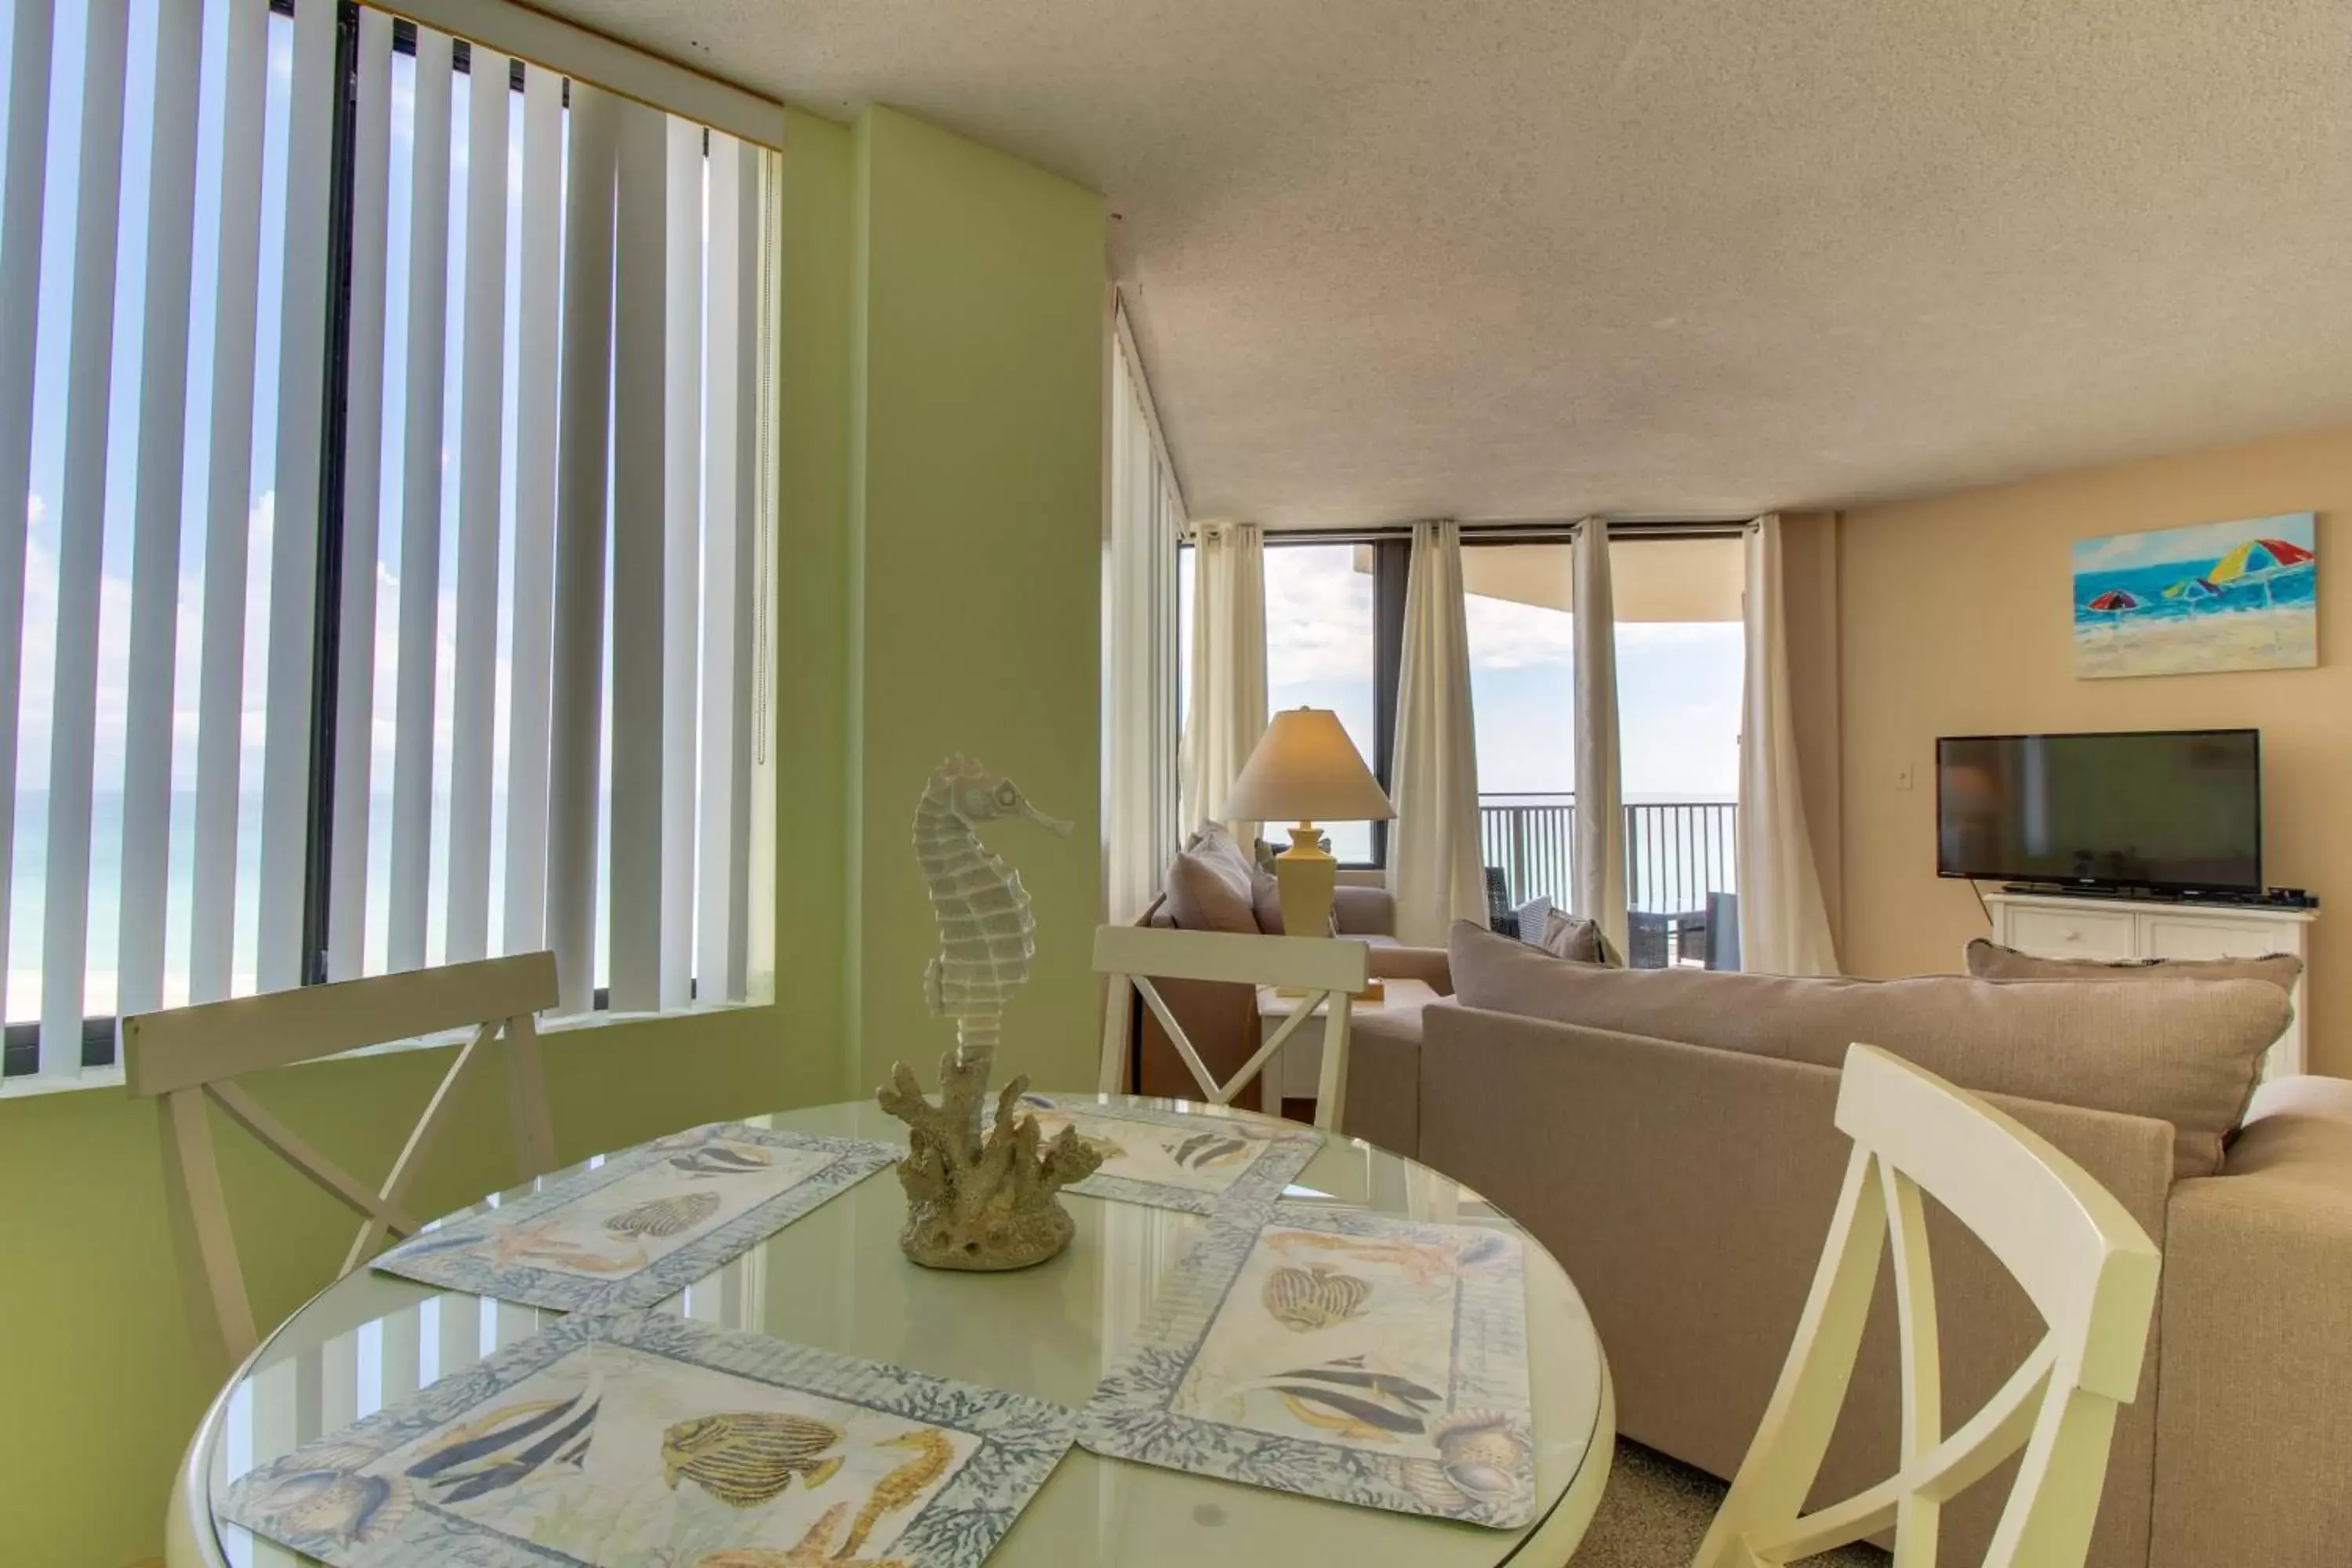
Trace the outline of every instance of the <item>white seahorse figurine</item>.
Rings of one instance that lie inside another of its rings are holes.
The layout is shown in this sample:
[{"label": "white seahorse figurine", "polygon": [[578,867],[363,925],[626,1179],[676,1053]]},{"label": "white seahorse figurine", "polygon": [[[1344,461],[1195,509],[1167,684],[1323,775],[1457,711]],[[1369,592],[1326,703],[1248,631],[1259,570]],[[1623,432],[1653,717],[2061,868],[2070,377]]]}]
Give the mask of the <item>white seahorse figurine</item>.
[{"label": "white seahorse figurine", "polygon": [[992,1064],[1003,1006],[1028,978],[1034,950],[1035,922],[1018,873],[985,846],[973,829],[976,823],[1017,816],[1066,838],[1074,825],[1046,816],[1031,805],[1016,784],[971,760],[955,755],[931,774],[916,814],[913,837],[940,936],[940,952],[928,963],[925,974],[926,997],[932,1014],[955,1019],[959,1054],[968,1066],[984,1069]]},{"label": "white seahorse figurine", "polygon": [[1029,976],[1036,926],[1018,875],[980,841],[973,825],[1019,816],[1066,837],[1073,827],[1036,811],[1014,784],[962,757],[952,757],[932,774],[916,816],[914,838],[940,932],[940,952],[926,965],[926,995],[932,1013],[954,1019],[958,1045],[940,1063],[940,1100],[933,1104],[905,1061],[893,1064],[890,1083],[876,1091],[880,1109],[908,1125],[908,1153],[897,1168],[909,1205],[899,1244],[909,1259],[930,1268],[991,1271],[1028,1267],[1059,1254],[1074,1235],[1074,1220],[1057,1199],[1059,1189],[1091,1175],[1104,1158],[1066,1126],[1046,1142],[1034,1117],[1020,1113],[1026,1076],[1016,1077],[999,1092],[993,1124],[984,1121],[983,1101],[994,1060],[1003,1006]]}]

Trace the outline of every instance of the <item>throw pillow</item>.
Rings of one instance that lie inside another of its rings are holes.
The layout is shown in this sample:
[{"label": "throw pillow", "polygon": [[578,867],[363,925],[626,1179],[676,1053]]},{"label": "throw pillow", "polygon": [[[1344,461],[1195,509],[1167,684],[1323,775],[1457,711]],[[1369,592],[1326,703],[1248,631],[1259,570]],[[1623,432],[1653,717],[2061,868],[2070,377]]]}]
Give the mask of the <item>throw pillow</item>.
[{"label": "throw pillow", "polygon": [[1997,980],[2172,980],[2252,979],[2265,981],[2290,994],[2304,970],[2304,961],[2291,954],[2274,953],[2256,958],[2197,960],[2163,959],[2093,960],[2048,958],[2027,953],[1980,937],[1972,940],[1966,948],[1967,973],[1974,977]]},{"label": "throw pillow", "polygon": [[1511,915],[1518,939],[1531,945],[1543,946],[1549,931],[1549,923],[1553,912],[1551,899],[1544,895],[1518,907]]},{"label": "throw pillow", "polygon": [[[1258,931],[1263,934],[1273,935],[1287,934],[1280,905],[1278,877],[1274,872],[1262,868],[1253,868],[1253,900]],[[1335,902],[1326,931],[1319,934],[1329,936],[1339,936],[1338,910]]]},{"label": "throw pillow", "polygon": [[1535,945],[1555,957],[1589,964],[1605,964],[1610,962],[1598,921],[1554,910],[1549,911],[1542,936]]},{"label": "throw pillow", "polygon": [[1464,921],[1454,924],[1449,943],[1450,974],[1464,1006],[1836,1068],[1853,1041],[1873,1043],[1968,1089],[2149,1118],[2172,1124],[2177,1177],[2210,1175],[2220,1168],[2224,1141],[2242,1121],[2266,1052],[2293,1018],[2287,995],[2273,984],[2243,978],[2168,983],[2159,978],[1995,982],[1949,974],[1883,981],[1799,978],[1684,969],[1633,970],[1558,963]]},{"label": "throw pillow", "polygon": [[1174,859],[1166,879],[1166,911],[1178,929],[1256,934],[1260,931],[1253,900],[1252,868],[1228,832],[1208,824]]}]

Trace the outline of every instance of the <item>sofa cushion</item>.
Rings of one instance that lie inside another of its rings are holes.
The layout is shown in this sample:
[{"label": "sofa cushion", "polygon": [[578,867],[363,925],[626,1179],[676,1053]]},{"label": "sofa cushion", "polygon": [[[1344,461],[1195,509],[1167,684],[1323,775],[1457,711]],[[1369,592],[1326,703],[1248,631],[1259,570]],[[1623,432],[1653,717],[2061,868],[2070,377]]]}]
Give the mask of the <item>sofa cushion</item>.
[{"label": "sofa cushion", "polygon": [[1534,944],[1553,957],[1591,964],[1608,963],[1607,947],[1597,921],[1549,909],[1540,940]]},{"label": "sofa cushion", "polygon": [[2050,958],[2031,954],[1981,937],[1971,940],[1966,949],[1967,973],[1975,977],[1998,980],[2130,979],[2250,979],[2265,981],[2291,993],[2304,969],[2303,960],[2291,954],[2274,953],[2260,957],[2200,960],[2164,959],[2092,960]]},{"label": "sofa cushion", "polygon": [[2292,1020],[2288,998],[2276,985],[2258,981],[1991,981],[1947,974],[1896,980],[1807,979],[1682,969],[1639,971],[1566,963],[1458,921],[1450,941],[1450,968],[1458,998],[1467,1006],[1836,1068],[1854,1041],[1877,1045],[1969,1089],[2163,1120],[2175,1128],[2175,1170],[2183,1178],[2218,1171],[2224,1140],[2239,1123],[2256,1084],[2262,1057]]},{"label": "sofa cushion", "polygon": [[1259,927],[1253,898],[1253,866],[1225,828],[1207,824],[1172,861],[1166,880],[1167,911],[1178,929],[1258,935]]}]

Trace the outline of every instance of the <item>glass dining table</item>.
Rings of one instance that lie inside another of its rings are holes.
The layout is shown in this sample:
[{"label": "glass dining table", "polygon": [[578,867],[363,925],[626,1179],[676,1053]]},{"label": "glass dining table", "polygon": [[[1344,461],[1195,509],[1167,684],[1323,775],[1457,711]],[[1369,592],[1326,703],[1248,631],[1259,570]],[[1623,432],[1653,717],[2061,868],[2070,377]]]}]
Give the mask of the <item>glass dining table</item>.
[{"label": "glass dining table", "polygon": [[[1136,1342],[1162,1281],[1211,1221],[1191,1214],[1073,1194],[1076,1239],[1060,1258],[1023,1272],[993,1275],[935,1272],[908,1263],[897,1245],[906,1201],[887,1172],[856,1184],[654,1310],[1043,1399],[1076,1410]],[[1239,1568],[1308,1562],[1432,1568],[1489,1568],[1507,1563],[1554,1568],[1570,1557],[1597,1508],[1614,1447],[1614,1409],[1606,1361],[1580,1295],[1557,1261],[1522,1232],[1537,1508],[1535,1522],[1515,1531],[1370,1509],[1070,1450],[988,1559],[991,1568],[1063,1568],[1089,1563],[1150,1568]],[[298,1568],[313,1561],[215,1517],[215,1502],[240,1476],[525,1339],[560,1314],[359,1270],[331,1286],[285,1321],[231,1378],[204,1418],[176,1479],[168,1522],[167,1568]],[[1478,1194],[1415,1162],[1334,1135],[1292,1182],[1285,1203],[1357,1208],[1409,1220],[1517,1228]],[[867,1101],[746,1119],[760,1128],[897,1142],[904,1128]],[[1097,1100],[1221,1119],[1253,1112],[1105,1095]],[[521,1188],[462,1212],[467,1215],[534,1189]]]}]

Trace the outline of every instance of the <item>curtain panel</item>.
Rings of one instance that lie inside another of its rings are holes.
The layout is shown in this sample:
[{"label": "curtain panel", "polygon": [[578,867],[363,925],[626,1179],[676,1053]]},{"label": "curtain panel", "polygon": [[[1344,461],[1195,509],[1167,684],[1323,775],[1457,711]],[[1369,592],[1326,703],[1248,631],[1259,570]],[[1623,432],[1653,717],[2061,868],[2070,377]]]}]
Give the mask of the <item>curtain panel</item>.
[{"label": "curtain panel", "polygon": [[1746,651],[1737,833],[1742,967],[1750,972],[1793,975],[1834,975],[1839,966],[1802,799],[1798,747],[1791,707],[1780,517],[1759,518],[1747,542],[1745,626]]},{"label": "curtain panel", "polygon": [[1113,921],[1132,921],[1150,903],[1178,838],[1176,673],[1177,644],[1176,543],[1183,518],[1182,497],[1158,434],[1146,379],[1122,311],[1115,311],[1111,374],[1111,497],[1105,608],[1106,880],[1107,913]]},{"label": "curtain panel", "polygon": [[1399,815],[1392,827],[1387,879],[1396,906],[1397,935],[1407,945],[1443,947],[1454,919],[1485,920],[1476,756],[1459,525],[1449,521],[1414,524],[1399,679],[1391,796]]},{"label": "curtain panel", "polygon": [[1625,951],[1627,936],[1626,850],[1620,749],[1614,632],[1615,626],[1608,523],[1590,518],[1580,526],[1573,543],[1573,618],[1575,721],[1574,912],[1597,923],[1606,942],[1619,954]]},{"label": "curtain panel", "polygon": [[[1219,814],[1227,793],[1266,727],[1268,714],[1263,535],[1256,525],[1221,522],[1200,525],[1196,534],[1195,584],[1189,704],[1181,746],[1181,824],[1186,831]],[[1254,839],[1260,825],[1235,821],[1227,825],[1244,844]]]}]

